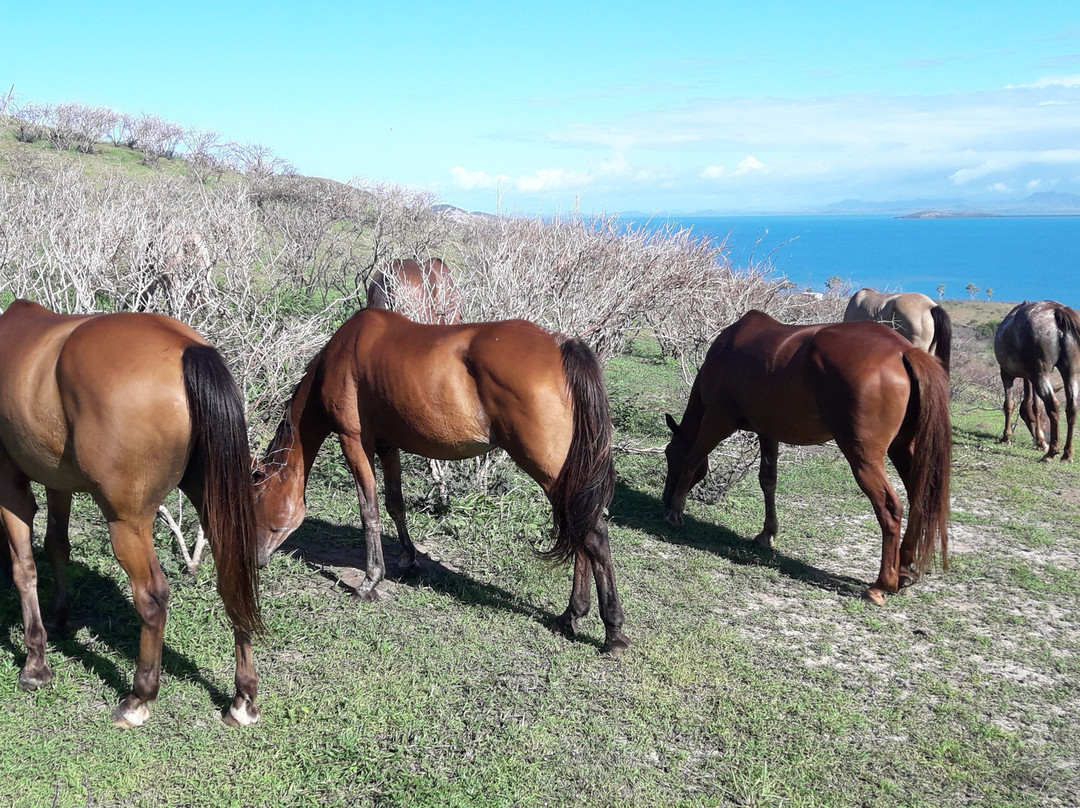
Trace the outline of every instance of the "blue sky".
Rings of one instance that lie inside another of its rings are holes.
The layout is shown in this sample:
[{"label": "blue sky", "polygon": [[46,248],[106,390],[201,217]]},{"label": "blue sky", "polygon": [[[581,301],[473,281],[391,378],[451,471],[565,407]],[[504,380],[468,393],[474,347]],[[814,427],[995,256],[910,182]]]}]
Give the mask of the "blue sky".
[{"label": "blue sky", "polygon": [[0,94],[14,83],[16,102],[77,101],[219,132],[224,139],[262,144],[309,175],[390,182],[431,191],[442,201],[473,210],[681,213],[710,210],[727,213],[810,211],[844,199],[1019,199],[1034,191],[1080,192],[1080,3],[1070,2],[807,2],[562,2],[335,2],[133,3],[9,2],[1,17]]}]

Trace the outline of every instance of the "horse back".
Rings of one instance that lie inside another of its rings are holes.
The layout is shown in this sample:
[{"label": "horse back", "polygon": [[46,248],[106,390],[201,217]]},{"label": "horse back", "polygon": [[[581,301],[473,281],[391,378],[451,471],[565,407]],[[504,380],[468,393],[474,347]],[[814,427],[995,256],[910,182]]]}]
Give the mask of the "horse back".
[{"label": "horse back", "polygon": [[872,412],[875,407],[883,411],[893,430],[902,421],[910,384],[903,362],[903,353],[912,349],[911,344],[889,328],[874,322],[853,322],[806,326],[787,326],[754,311],[721,334],[708,355],[699,376],[703,401],[738,427],[790,444],[815,444],[827,441],[843,428],[853,408]]},{"label": "horse back", "polygon": [[569,403],[560,350],[554,335],[526,321],[445,325],[416,323],[391,311],[367,308],[355,314],[335,335],[320,357],[321,401],[336,431],[367,434],[372,441],[430,457],[452,459],[475,455],[503,442],[513,430],[512,423],[527,413],[542,424],[565,415]]}]

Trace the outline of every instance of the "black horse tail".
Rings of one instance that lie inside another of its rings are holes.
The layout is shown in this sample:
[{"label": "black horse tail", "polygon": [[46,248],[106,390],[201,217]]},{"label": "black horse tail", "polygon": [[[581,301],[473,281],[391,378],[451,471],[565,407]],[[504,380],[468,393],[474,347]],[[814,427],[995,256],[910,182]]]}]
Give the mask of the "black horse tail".
[{"label": "black horse tail", "polygon": [[949,409],[949,381],[940,364],[924,352],[912,350],[905,353],[903,359],[913,387],[912,397],[905,420],[905,430],[914,435],[912,446],[911,478],[908,487],[909,511],[906,535],[915,536],[914,567],[920,575],[927,569],[933,557],[936,545],[940,544],[943,568],[948,569],[947,554],[952,436]]},{"label": "black horse tail", "polygon": [[217,587],[227,613],[235,628],[250,633],[263,630],[258,594],[257,549],[254,493],[251,481],[251,458],[242,399],[221,355],[210,345],[191,345],[182,354],[182,368],[195,442],[190,467],[202,471],[201,519],[212,547],[218,580]]},{"label": "black horse tail", "polygon": [[560,344],[564,369],[573,404],[573,433],[566,459],[548,494],[553,507],[554,527],[554,544],[550,549],[538,552],[540,556],[554,561],[567,562],[582,548],[589,532],[595,529],[613,495],[615,480],[615,472],[611,446],[612,432],[609,405],[600,365],[591,349],[582,340],[566,338]]},{"label": "black horse tail", "polygon": [[952,331],[951,318],[945,309],[936,305],[931,310],[931,314],[934,324],[934,354],[940,361],[947,374],[950,372]]}]

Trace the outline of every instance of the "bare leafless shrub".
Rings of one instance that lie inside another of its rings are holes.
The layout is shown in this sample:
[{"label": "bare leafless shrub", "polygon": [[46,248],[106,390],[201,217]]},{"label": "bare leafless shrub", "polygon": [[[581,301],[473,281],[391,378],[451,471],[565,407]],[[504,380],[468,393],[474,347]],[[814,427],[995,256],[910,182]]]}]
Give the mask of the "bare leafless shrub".
[{"label": "bare leafless shrub", "polygon": [[260,144],[251,143],[243,144],[231,142],[224,146],[224,152],[229,166],[234,170],[245,175],[250,179],[264,179],[279,175],[295,174],[295,167],[287,160],[278,156],[269,148]]},{"label": "bare leafless shrub", "polygon": [[453,260],[457,244],[465,234],[460,232],[458,220],[448,210],[436,207],[434,197],[430,192],[411,190],[398,185],[354,179],[349,184],[356,194],[357,207],[354,214],[368,241],[368,249],[364,260],[357,267],[358,272],[352,280],[355,288],[365,288],[376,268],[395,258],[411,258],[421,261],[436,257]]},{"label": "bare leafless shrub", "polygon": [[33,143],[45,139],[47,135],[49,122],[52,114],[52,107],[48,105],[32,103],[27,103],[13,109],[13,133],[17,141],[25,143]]},{"label": "bare leafless shrub", "polygon": [[188,177],[197,183],[204,184],[222,177],[229,167],[224,154],[224,147],[220,140],[220,136],[216,132],[191,128],[186,131],[183,140],[183,155],[188,171]]},{"label": "bare leafless shrub", "polygon": [[123,115],[119,126],[121,143],[141,153],[141,163],[152,167],[162,158],[174,158],[187,131],[182,126],[166,121],[155,115],[143,113],[137,116]]},{"label": "bare leafless shrub", "polygon": [[86,154],[92,153],[96,145],[106,139],[120,117],[117,113],[105,107],[91,107],[77,103],[61,103],[52,108],[48,129],[47,138],[58,151],[74,150]]}]

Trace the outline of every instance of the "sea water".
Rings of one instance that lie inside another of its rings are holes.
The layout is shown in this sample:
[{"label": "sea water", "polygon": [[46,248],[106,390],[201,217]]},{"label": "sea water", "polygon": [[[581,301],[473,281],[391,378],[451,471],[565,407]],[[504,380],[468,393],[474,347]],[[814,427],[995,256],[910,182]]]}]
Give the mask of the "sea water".
[{"label": "sea water", "polygon": [[725,240],[732,265],[746,267],[751,261],[772,263],[776,277],[784,277],[804,289],[824,291],[826,281],[836,275],[853,290],[868,286],[883,291],[921,292],[938,300],[940,285],[944,285],[944,298],[1010,301],[1052,299],[1080,309],[1080,217],[997,217],[901,218],[885,215],[766,215],[730,217],[653,217],[648,226],[673,225],[690,228],[694,234]]}]

